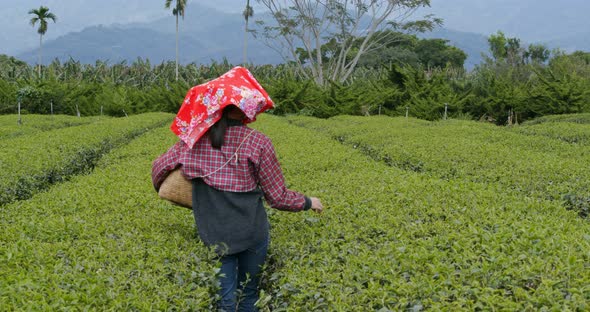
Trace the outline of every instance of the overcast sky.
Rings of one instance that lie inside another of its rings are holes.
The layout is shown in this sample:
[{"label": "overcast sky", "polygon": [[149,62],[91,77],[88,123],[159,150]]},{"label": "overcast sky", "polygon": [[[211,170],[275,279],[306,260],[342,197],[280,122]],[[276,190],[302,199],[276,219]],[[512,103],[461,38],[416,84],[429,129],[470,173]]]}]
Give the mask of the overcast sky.
[{"label": "overcast sky", "polygon": [[[567,34],[573,34],[590,31],[590,23],[587,15],[590,9],[590,0],[431,0],[432,8],[420,11],[423,14],[432,13],[444,19],[444,26],[451,29],[467,32],[472,32],[488,35],[502,29],[508,35],[530,40],[541,40],[533,36],[550,39]],[[171,15],[171,11],[164,8],[165,0],[0,0],[0,54],[12,54],[38,46],[39,37],[35,32],[36,28],[31,27],[28,22],[31,17],[28,13],[30,9],[45,5],[58,17],[58,24],[50,23],[49,29],[43,40],[54,39],[69,32],[79,31],[86,27],[100,24],[107,25],[118,23],[144,22]],[[246,0],[189,0],[189,4],[196,3],[214,8],[226,12],[243,12]],[[256,14],[263,12],[263,7],[255,0],[250,0]],[[186,18],[190,18],[191,12],[187,11]]]},{"label": "overcast sky", "polygon": [[[34,29],[29,23],[31,16],[27,13],[31,9],[46,6],[59,18],[57,23],[50,22],[48,31],[43,38],[48,41],[70,32],[80,31],[86,27],[97,25],[110,25],[117,23],[143,22],[170,15],[172,11],[164,8],[165,0],[0,0],[0,54],[14,54],[22,50],[37,47],[39,39],[35,32],[38,26]],[[225,12],[242,12],[246,2],[239,0],[189,0],[189,4],[194,2],[212,7]],[[261,6],[254,0],[250,1],[256,12],[262,12]],[[186,12],[189,17],[190,12]]]}]

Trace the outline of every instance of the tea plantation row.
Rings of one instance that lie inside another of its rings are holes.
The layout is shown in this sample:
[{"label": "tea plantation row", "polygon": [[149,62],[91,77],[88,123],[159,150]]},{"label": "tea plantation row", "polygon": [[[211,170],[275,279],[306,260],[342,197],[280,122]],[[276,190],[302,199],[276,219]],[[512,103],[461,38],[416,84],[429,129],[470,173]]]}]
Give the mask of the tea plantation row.
[{"label": "tea plantation row", "polygon": [[[555,202],[503,191],[502,185],[471,182],[465,179],[444,180],[373,161],[357,149],[339,143],[326,134],[290,125],[277,118],[266,118],[253,125],[272,137],[292,188],[323,198],[328,208],[323,216],[273,213],[271,217],[273,244],[266,285],[268,303],[276,310],[317,310],[336,311],[367,310],[507,310],[586,310],[590,301],[590,277],[587,273],[590,265],[590,224]],[[365,130],[364,135],[374,134]]]},{"label": "tea plantation row", "polygon": [[70,181],[58,184],[26,201],[19,201],[0,207],[0,306],[0,310],[17,311],[29,310],[48,311],[68,310],[135,311],[157,310],[206,311],[212,308],[216,266],[212,256],[195,237],[194,224],[190,211],[172,206],[159,199],[151,186],[150,173],[151,162],[176,140],[166,126],[145,133],[128,144],[112,151],[100,160],[91,174],[72,177]]},{"label": "tea plantation row", "polygon": [[169,122],[170,115],[162,113],[152,113],[124,118],[108,118],[92,122],[94,118],[82,118],[89,123],[79,125],[38,132],[0,140],[0,206],[15,200],[27,199],[33,194],[48,187],[54,183],[66,180],[71,176],[91,169],[100,157],[114,147],[124,144],[136,136],[150,129]]},{"label": "tea plantation row", "polygon": [[22,115],[20,118],[21,124],[18,123],[19,119],[18,115],[0,115],[0,139],[5,139],[25,135],[37,133],[44,131],[79,125],[87,124],[101,120],[110,118],[112,117],[86,117],[82,118],[66,115]]},{"label": "tea plantation row", "polygon": [[565,123],[547,123],[516,127],[510,129],[468,121],[451,120],[438,122],[427,122],[404,118],[340,116],[326,120],[304,117],[292,117],[288,119],[295,124],[316,130],[352,147],[360,149],[365,153],[392,166],[425,174],[445,180],[465,180],[486,184],[497,184],[506,192],[524,196],[563,201],[570,197],[590,199],[590,146],[583,143],[568,143],[561,139],[579,131],[578,138],[590,137],[590,129],[588,124]]},{"label": "tea plantation row", "polygon": [[[442,179],[438,176],[398,168],[370,158],[362,151],[334,140],[332,134],[291,124],[283,118],[263,115],[252,126],[272,138],[290,188],[322,199],[327,210],[321,216],[310,212],[292,213],[269,210],[271,222],[271,246],[263,280],[260,304],[263,311],[448,310],[588,310],[590,301],[590,224],[575,213],[566,210],[557,202],[507,191],[504,184],[474,182],[464,178]],[[0,206],[0,306],[8,310],[211,310],[215,301],[217,265],[212,254],[198,241],[191,212],[159,200],[154,191],[149,177],[152,160],[177,141],[166,125],[143,134],[103,156],[91,174],[74,177],[26,200]],[[541,150],[542,146],[533,146],[530,150]],[[413,121],[417,126],[428,123]]]}]

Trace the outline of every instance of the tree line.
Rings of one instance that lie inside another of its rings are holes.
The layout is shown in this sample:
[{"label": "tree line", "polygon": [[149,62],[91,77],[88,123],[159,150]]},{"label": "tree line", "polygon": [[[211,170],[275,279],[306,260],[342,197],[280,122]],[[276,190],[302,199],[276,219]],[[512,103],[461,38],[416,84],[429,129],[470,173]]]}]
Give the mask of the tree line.
[{"label": "tree line", "polygon": [[[501,31],[488,38],[490,55],[471,72],[462,68],[467,54],[442,39],[420,39],[410,32],[421,32],[439,25],[442,21],[433,17],[401,23],[385,22],[392,12],[403,9],[407,15],[420,7],[429,5],[429,1],[360,1],[352,3],[345,1],[298,1],[293,6],[282,6],[280,2],[260,0],[273,14],[276,25],[266,25],[258,21],[256,29],[248,29],[248,19],[254,15],[248,0],[244,14],[246,24],[245,33],[250,32],[284,49],[285,63],[278,65],[259,65],[245,64],[265,86],[277,104],[273,112],[277,114],[302,114],[320,117],[328,117],[340,114],[365,115],[379,114],[412,116],[432,120],[446,117],[478,119],[492,121],[498,124],[510,124],[548,114],[590,112],[590,53],[580,51],[569,54],[559,51],[550,51],[542,45],[522,46],[519,38],[508,38]],[[43,67],[40,61],[36,71],[27,64],[10,56],[0,56],[0,114],[14,113],[18,103],[27,113],[100,114],[120,115],[148,111],[176,112],[186,91],[192,86],[216,77],[236,65],[228,62],[180,65],[178,61],[153,64],[148,60],[138,59],[131,63],[123,62],[112,64],[102,61],[90,65],[71,59],[61,63],[58,59]],[[40,23],[39,33],[42,37],[47,28],[47,19],[57,19],[46,7],[28,12],[34,15],[30,24]],[[178,18],[184,16],[186,1],[166,1],[165,6],[173,9],[178,29]],[[243,54],[246,60],[246,35]]]},{"label": "tree line", "polygon": [[[291,63],[276,65],[252,65],[248,67],[269,92],[277,104],[274,114],[300,114],[326,118],[339,114],[366,115],[385,114],[394,116],[407,115],[430,120],[442,119],[447,111],[448,117],[489,120],[499,124],[514,123],[545,115],[590,112],[590,53],[578,51],[570,54],[556,53],[543,62],[531,59],[530,51],[523,49],[518,58],[494,55],[468,73],[462,67],[452,66],[450,61],[444,66],[429,66],[427,62],[419,61],[418,52],[408,49],[387,58],[389,50],[385,49],[381,64],[366,58],[367,64],[361,64],[346,83],[330,81],[325,85],[318,85],[313,79],[299,76],[297,66]],[[24,112],[46,114],[94,115],[105,114],[118,116],[149,111],[163,111],[175,113],[188,89],[222,74],[234,66],[226,61],[218,63],[181,65],[176,81],[176,63],[172,61],[153,65],[148,60],[138,59],[130,64],[123,62],[114,64],[98,61],[94,65],[83,64],[72,59],[62,63],[57,60],[41,68],[44,78],[40,80],[35,68],[12,57],[0,56],[0,114],[16,113],[19,102]],[[413,55],[417,63],[399,61],[400,55]],[[440,59],[441,55],[433,54],[431,59]]]}]

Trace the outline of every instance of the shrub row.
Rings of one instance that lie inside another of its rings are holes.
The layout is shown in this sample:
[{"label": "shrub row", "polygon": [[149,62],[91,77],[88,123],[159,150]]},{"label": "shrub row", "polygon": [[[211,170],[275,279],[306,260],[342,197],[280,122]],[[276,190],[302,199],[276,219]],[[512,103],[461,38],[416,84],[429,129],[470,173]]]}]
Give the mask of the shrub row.
[{"label": "shrub row", "polygon": [[[553,202],[504,193],[482,184],[459,179],[447,181],[393,167],[371,160],[357,150],[338,143],[327,134],[286,124],[284,120],[270,116],[263,116],[253,125],[271,137],[276,148],[290,187],[324,200],[326,211],[322,216],[309,213],[294,214],[271,212],[271,257],[266,272],[262,300],[271,311],[340,311],[371,310],[375,311],[426,310],[586,310],[590,299],[590,278],[586,273],[590,247],[589,224]],[[349,126],[351,122],[339,120]]]},{"label": "shrub row", "polygon": [[[553,202],[507,194],[481,184],[458,179],[448,181],[392,167],[370,159],[358,150],[334,141],[330,135],[290,125],[282,118],[265,115],[252,125],[272,138],[290,188],[322,198],[327,209],[322,216],[307,212],[294,214],[270,210],[271,228],[270,258],[265,270],[261,303],[262,311],[450,310],[587,310],[590,299],[590,278],[586,273],[590,247],[589,224]],[[33,306],[41,310],[212,310],[215,299],[217,265],[212,254],[196,239],[192,213],[157,199],[149,177],[152,160],[174,143],[176,139],[166,127],[150,132],[102,158],[92,174],[75,177],[27,200],[0,207],[0,305],[10,310],[21,310]]]},{"label": "shrub row", "polygon": [[150,87],[131,86],[109,83],[81,81],[77,80],[63,82],[51,80],[37,81],[17,81],[9,84],[14,90],[12,98],[8,98],[1,102],[4,97],[0,96],[0,114],[16,114],[19,101],[22,110],[34,114],[50,114],[52,106],[54,114],[93,116],[106,115],[120,117],[131,114],[137,114],[149,112],[168,112],[175,113],[191,85],[184,82],[169,82],[151,85]]},{"label": "shrub row", "polygon": [[530,135],[542,136],[561,140],[570,143],[581,144],[586,146],[590,145],[590,123],[581,123],[564,121],[562,122],[548,122],[521,126],[511,128],[515,132]]},{"label": "shrub row", "polygon": [[580,113],[578,114],[573,114],[553,115],[549,115],[537,118],[526,122],[525,124],[528,125],[551,122],[568,122],[584,124],[590,124],[590,113]]},{"label": "shrub row", "polygon": [[[0,306],[3,311],[37,310],[42,311],[93,311],[211,311],[215,297],[214,293],[217,268],[212,254],[196,239],[192,213],[184,208],[173,207],[158,198],[151,184],[150,175],[151,162],[176,140],[167,126],[146,132],[126,145],[113,150],[100,160],[92,174],[77,176],[27,200],[13,203],[0,208]],[[145,125],[151,123],[154,116],[143,115],[136,121]]]},{"label": "shrub row", "polygon": [[0,155],[2,160],[0,164],[0,206],[16,200],[27,199],[33,194],[48,187],[52,184],[66,180],[73,175],[85,172],[92,169],[99,158],[114,147],[126,143],[132,138],[151,128],[159,126],[171,120],[171,115],[162,113],[151,113],[127,118],[110,118],[88,124],[42,132],[34,135],[2,140],[0,144]]},{"label": "shrub row", "polygon": [[93,117],[79,118],[74,116],[62,115],[21,115],[19,124],[19,115],[0,115],[0,139],[8,139],[22,135],[26,135],[56,129],[92,123],[110,117]]},{"label": "shrub row", "polygon": [[587,156],[588,146],[573,144],[540,136],[532,136],[520,134],[505,128],[500,128],[492,125],[470,121],[451,120],[427,123],[408,120],[404,118],[339,116],[326,120],[304,117],[290,117],[290,121],[298,125],[321,131],[338,140],[361,150],[375,158],[383,161],[390,165],[404,169],[423,173],[446,180],[456,179],[489,184],[499,184],[507,192],[514,192],[522,196],[529,196],[562,201],[565,195],[575,195],[585,197],[590,195],[590,173],[587,169],[590,165],[590,160]]}]

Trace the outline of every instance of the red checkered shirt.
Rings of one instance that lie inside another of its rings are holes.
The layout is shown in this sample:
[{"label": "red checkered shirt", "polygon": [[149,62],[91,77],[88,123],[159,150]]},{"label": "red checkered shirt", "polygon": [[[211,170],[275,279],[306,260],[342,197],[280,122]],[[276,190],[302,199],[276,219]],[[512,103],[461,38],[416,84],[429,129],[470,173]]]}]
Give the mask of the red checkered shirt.
[{"label": "red checkered shirt", "polygon": [[[152,182],[157,191],[168,174],[177,167],[182,165],[182,173],[189,179],[202,178],[206,184],[218,190],[234,192],[249,192],[260,186],[266,200],[271,207],[282,210],[298,211],[304,208],[306,200],[304,195],[286,188],[283,174],[270,138],[259,132],[242,125],[228,127],[224,137],[224,143],[221,149],[215,149],[211,145],[208,135],[204,135],[195,145],[193,149],[189,149],[183,141],[179,141],[166,152],[154,161],[152,168]],[[235,155],[237,149],[237,158]]]}]

